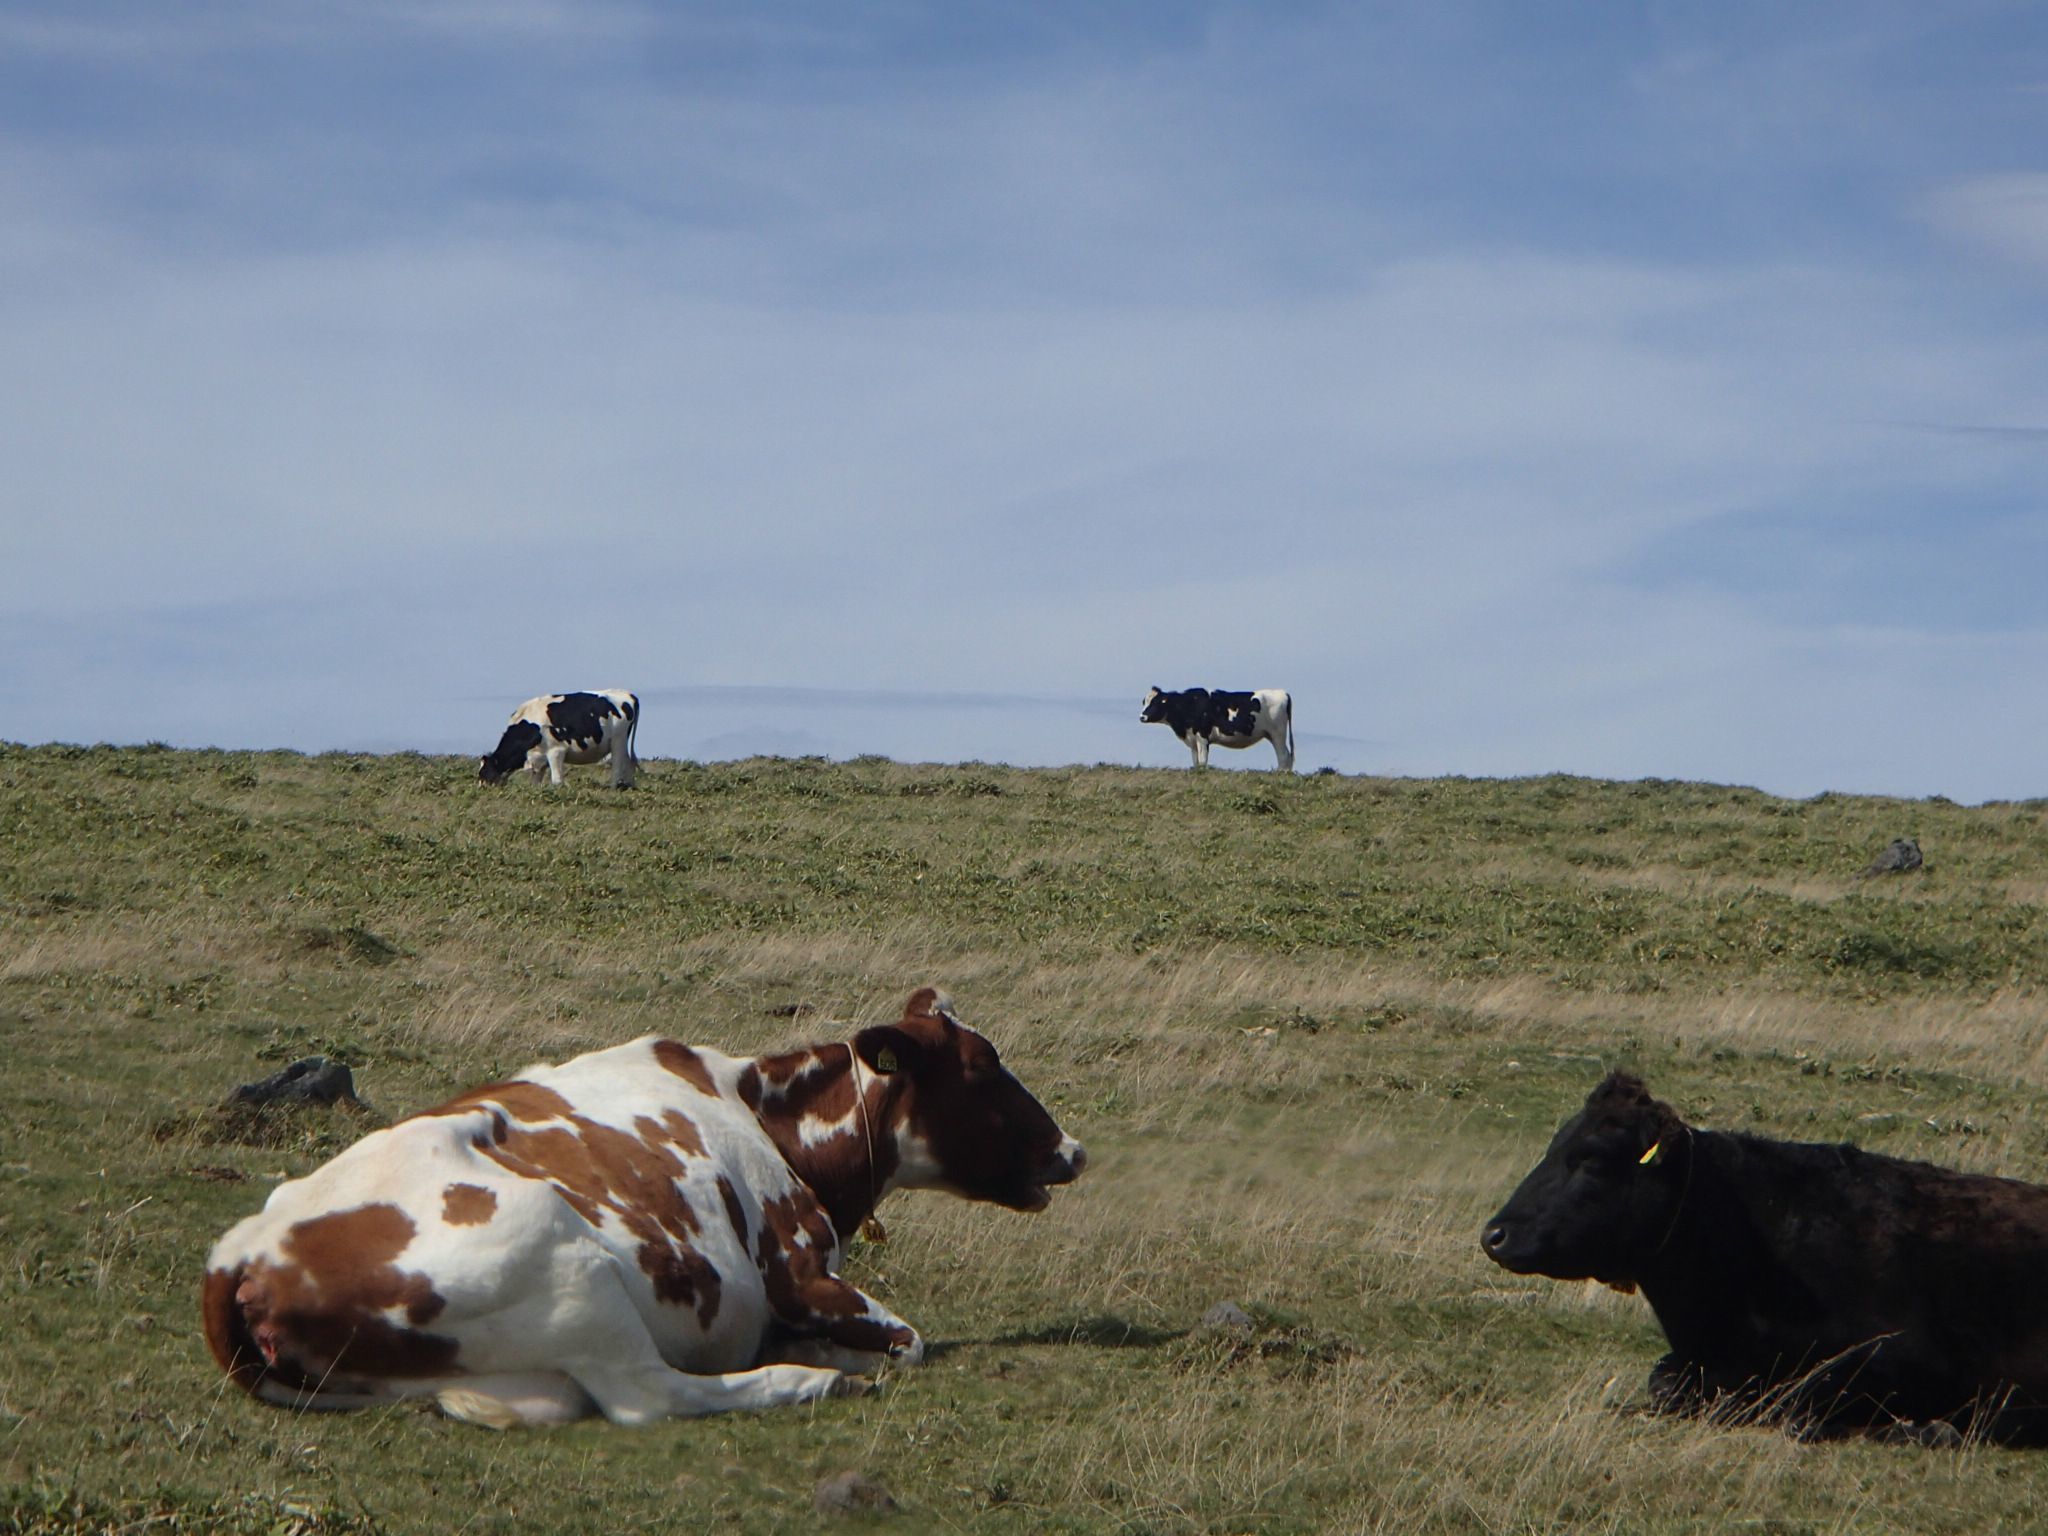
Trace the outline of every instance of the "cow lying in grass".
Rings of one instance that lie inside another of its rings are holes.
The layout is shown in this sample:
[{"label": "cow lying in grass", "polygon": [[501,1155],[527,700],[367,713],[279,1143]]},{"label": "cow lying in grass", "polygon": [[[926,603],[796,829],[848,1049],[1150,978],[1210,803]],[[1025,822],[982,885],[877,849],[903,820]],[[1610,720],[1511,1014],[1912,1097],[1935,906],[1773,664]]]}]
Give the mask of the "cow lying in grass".
[{"label": "cow lying in grass", "polygon": [[1778,1419],[1808,1434],[1884,1428],[1942,1440],[1971,1432],[2018,1444],[2048,1442],[2048,1189],[2008,1179],[1957,1172],[1832,1144],[1792,1143],[1689,1127],[1634,1076],[1617,1072],[1597,1087],[1482,1234],[1485,1254],[1510,1271],[1642,1289],[1672,1348],[1651,1373],[1652,1399],[1658,1409]]},{"label": "cow lying in grass", "polygon": [[1031,1212],[1082,1171],[1086,1155],[940,996],[928,987],[911,996],[901,1021],[808,1049],[746,1060],[650,1037],[478,1089],[367,1137],[306,1177],[283,1185],[214,1247],[201,1296],[205,1335],[218,1362],[256,1397],[291,1407],[347,1408],[430,1395],[451,1415],[495,1426],[574,1419],[595,1410],[620,1423],[808,1401],[852,1388],[855,1373],[922,1358],[920,1336],[889,1309],[836,1276],[843,1245],[891,1189],[928,1187]]}]

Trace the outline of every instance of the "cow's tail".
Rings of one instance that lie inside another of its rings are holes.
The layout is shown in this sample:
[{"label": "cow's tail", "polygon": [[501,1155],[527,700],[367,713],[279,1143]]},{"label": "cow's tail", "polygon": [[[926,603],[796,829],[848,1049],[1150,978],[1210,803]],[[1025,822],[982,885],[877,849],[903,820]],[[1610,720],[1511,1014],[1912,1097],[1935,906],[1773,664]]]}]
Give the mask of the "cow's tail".
[{"label": "cow's tail", "polygon": [[1294,727],[1294,706],[1291,693],[1288,697],[1287,722],[1287,751],[1291,765],[1296,754]]},{"label": "cow's tail", "polygon": [[260,1396],[258,1386],[268,1368],[239,1294],[247,1272],[243,1265],[230,1269],[210,1269],[204,1277],[201,1300],[202,1323],[205,1339],[216,1361],[230,1378],[251,1395]]},{"label": "cow's tail", "polygon": [[627,724],[625,747],[629,762],[637,767],[637,728],[641,710],[637,695],[628,694],[632,709]]}]

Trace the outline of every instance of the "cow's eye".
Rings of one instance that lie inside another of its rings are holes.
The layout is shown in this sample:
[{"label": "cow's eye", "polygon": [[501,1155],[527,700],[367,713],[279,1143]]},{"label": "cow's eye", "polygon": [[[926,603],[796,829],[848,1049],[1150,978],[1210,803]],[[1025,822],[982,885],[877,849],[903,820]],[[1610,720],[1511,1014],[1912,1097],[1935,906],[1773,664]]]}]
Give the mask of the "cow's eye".
[{"label": "cow's eye", "polygon": [[1624,1172],[1631,1161],[1628,1148],[1621,1142],[1598,1141],[1586,1143],[1575,1149],[1567,1158],[1568,1166],[1574,1171],[1584,1171],[1600,1175],[1618,1174]]}]

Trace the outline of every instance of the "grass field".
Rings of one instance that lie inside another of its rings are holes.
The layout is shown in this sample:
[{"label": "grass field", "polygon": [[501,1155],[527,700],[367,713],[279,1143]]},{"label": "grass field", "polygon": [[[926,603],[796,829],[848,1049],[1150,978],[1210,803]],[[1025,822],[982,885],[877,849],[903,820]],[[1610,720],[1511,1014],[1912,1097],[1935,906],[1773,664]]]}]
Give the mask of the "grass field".
[{"label": "grass field", "polygon": [[[654,761],[629,795],[586,770],[563,790],[481,789],[458,759],[0,747],[0,1529],[280,1532],[806,1530],[817,1479],[853,1467],[888,1485],[902,1512],[865,1523],[906,1530],[1187,1532],[2034,1531],[2048,1505],[2048,1458],[2023,1452],[1800,1444],[1777,1432],[1646,1419],[1642,1380],[1662,1341],[1640,1298],[1504,1275],[1481,1258],[1477,1230],[1607,1065],[1632,1064],[1692,1119],[2047,1180],[2048,803],[1977,807],[1650,782],[1430,780],[763,760],[709,767]],[[493,1435],[419,1410],[295,1417],[226,1389],[198,1334],[195,1291],[210,1242],[266,1193],[374,1126],[522,1065],[655,1031],[740,1051],[823,1038],[894,1013],[923,981],[940,983],[1091,1152],[1089,1175],[1036,1218],[914,1194],[887,1203],[888,1244],[857,1247],[848,1269],[926,1333],[935,1358],[870,1397],[760,1416]],[[227,1090],[315,1050],[349,1061],[371,1111],[234,1121],[217,1108]],[[1918,836],[1928,867],[1901,879],[1852,878],[1894,836]],[[1199,1331],[1203,1310],[1228,1298],[1259,1319],[1251,1335]]]}]

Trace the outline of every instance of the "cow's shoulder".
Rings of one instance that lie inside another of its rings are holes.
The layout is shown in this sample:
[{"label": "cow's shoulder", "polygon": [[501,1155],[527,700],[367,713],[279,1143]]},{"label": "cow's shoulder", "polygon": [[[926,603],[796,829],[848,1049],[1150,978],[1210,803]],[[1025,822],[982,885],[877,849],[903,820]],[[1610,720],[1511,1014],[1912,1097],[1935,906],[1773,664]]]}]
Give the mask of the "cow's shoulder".
[{"label": "cow's shoulder", "polygon": [[512,710],[508,724],[528,723],[538,725],[546,722],[550,706],[560,701],[562,694],[544,694],[531,697]]},{"label": "cow's shoulder", "polygon": [[737,1099],[736,1084],[747,1063],[711,1048],[689,1045],[669,1038],[650,1036],[643,1042],[657,1067],[708,1097]]}]

